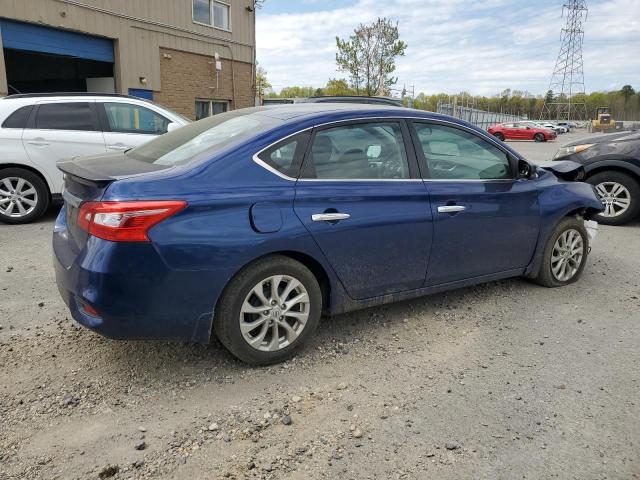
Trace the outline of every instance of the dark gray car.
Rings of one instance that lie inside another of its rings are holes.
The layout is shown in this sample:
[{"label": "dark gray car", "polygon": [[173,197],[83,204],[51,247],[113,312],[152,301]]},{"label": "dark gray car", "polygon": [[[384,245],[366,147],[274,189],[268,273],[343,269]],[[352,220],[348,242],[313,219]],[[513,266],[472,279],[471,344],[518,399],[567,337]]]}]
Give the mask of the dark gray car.
[{"label": "dark gray car", "polygon": [[598,135],[581,139],[563,146],[556,154],[554,160],[572,160],[584,165],[587,176],[587,181],[593,185],[605,206],[605,211],[595,218],[603,224],[616,225],[621,225],[637,217],[640,212],[640,131]]}]

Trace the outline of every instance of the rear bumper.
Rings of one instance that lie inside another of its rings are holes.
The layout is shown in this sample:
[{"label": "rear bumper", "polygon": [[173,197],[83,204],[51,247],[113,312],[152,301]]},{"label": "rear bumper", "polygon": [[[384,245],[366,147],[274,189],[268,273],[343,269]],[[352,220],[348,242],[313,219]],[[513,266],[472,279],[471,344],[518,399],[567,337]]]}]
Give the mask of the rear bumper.
[{"label": "rear bumper", "polygon": [[[68,235],[63,221],[64,208],[53,235],[54,264],[57,286],[74,319],[80,324],[106,337],[124,340],[182,340],[208,344],[210,339],[214,307],[229,274],[223,271],[181,271],[168,268],[152,244],[137,244],[115,243],[90,237],[85,245],[76,252],[73,241]],[[83,309],[83,305],[89,305],[99,312],[97,316],[90,315]]]}]

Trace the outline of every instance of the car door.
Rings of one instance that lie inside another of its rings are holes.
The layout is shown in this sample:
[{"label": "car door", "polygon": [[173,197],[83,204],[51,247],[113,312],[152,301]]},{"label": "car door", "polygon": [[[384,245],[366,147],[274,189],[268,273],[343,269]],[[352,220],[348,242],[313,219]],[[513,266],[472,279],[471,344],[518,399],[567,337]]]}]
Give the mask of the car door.
[{"label": "car door", "polygon": [[515,124],[504,124],[503,129],[503,133],[505,137],[505,139],[517,139],[517,136],[518,132],[514,125]]},{"label": "car door", "polygon": [[414,141],[430,198],[434,222],[434,236],[426,283],[430,286],[523,269],[530,263],[537,241],[540,221],[536,180],[515,178],[516,166],[506,151],[473,130],[451,124],[417,121],[412,123]]},{"label": "car door", "polygon": [[60,192],[62,185],[62,174],[56,167],[56,161],[76,156],[105,153],[105,144],[95,109],[95,101],[79,100],[49,101],[41,101],[37,103],[32,111],[22,136],[23,145],[31,161],[45,169],[50,173],[55,192]]},{"label": "car door", "polygon": [[113,100],[109,102],[97,102],[98,112],[99,110],[107,151],[125,151],[147,142],[166,132],[171,121],[162,115],[147,107],[133,103]]},{"label": "car door", "polygon": [[525,137],[526,133],[526,125],[525,125],[521,123],[514,123],[513,126],[513,138],[518,140],[522,140]]},{"label": "car door", "polygon": [[296,185],[295,212],[312,236],[351,297],[361,299],[422,287],[424,282],[432,235],[432,218],[426,189],[419,176],[411,143],[405,146],[405,141],[410,139],[406,124],[398,120],[371,120],[330,125],[315,130],[306,155],[301,175]]}]

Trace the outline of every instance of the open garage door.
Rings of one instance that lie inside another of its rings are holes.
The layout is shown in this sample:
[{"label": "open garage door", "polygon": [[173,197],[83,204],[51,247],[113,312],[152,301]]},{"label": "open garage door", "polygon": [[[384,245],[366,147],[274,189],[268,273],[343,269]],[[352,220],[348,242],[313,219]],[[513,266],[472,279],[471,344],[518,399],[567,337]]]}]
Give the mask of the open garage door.
[{"label": "open garage door", "polygon": [[2,37],[9,93],[72,92],[96,92],[107,93],[115,91],[114,72],[114,52],[112,40],[79,33],[20,22],[0,20],[0,32]]}]

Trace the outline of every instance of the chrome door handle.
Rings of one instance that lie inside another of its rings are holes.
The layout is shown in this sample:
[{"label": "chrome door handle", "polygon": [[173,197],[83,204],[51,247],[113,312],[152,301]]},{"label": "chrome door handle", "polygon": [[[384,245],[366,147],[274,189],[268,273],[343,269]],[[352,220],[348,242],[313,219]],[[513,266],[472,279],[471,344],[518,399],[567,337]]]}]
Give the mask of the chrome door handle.
[{"label": "chrome door handle", "polygon": [[33,139],[35,140],[31,140],[27,141],[28,144],[36,146],[47,146],[51,144],[43,139]]},{"label": "chrome door handle", "polygon": [[131,147],[121,144],[117,144],[113,145],[108,145],[107,147],[108,149],[117,150],[122,150],[122,151],[130,149]]},{"label": "chrome door handle", "polygon": [[312,221],[316,222],[320,222],[327,221],[327,222],[343,220],[350,218],[350,214],[344,213],[325,213],[321,214],[312,214]]},{"label": "chrome door handle", "polygon": [[443,206],[439,206],[437,210],[438,210],[439,213],[453,213],[460,212],[466,210],[466,206],[456,205],[447,205]]}]

